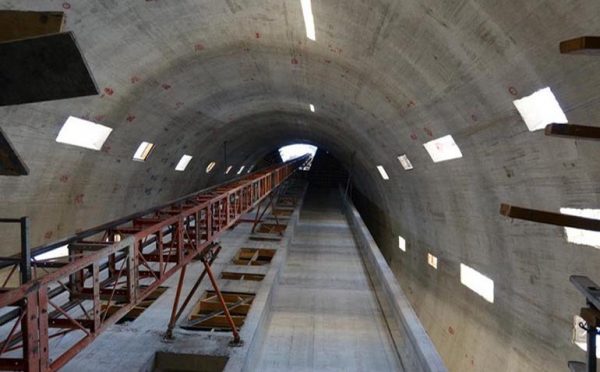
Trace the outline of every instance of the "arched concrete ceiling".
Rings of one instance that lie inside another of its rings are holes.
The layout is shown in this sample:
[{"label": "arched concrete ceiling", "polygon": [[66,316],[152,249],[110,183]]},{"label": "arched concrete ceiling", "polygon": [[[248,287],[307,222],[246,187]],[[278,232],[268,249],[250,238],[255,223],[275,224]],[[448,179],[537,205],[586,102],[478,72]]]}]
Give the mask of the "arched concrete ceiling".
[{"label": "arched concrete ceiling", "polygon": [[[3,214],[14,217],[26,214],[33,218],[32,240],[37,245],[223,180],[226,165],[248,165],[283,144],[304,140],[328,149],[354,172],[356,185],[382,215],[380,245],[451,370],[564,370],[566,359],[582,357],[569,341],[572,317],[583,302],[567,281],[572,272],[594,276],[600,260],[596,249],[566,244],[561,229],[506,221],[497,214],[500,201],[555,210],[562,206],[597,207],[600,153],[595,143],[545,138],[541,132],[529,133],[511,102],[546,86],[552,87],[571,122],[600,123],[598,59],[558,55],[558,41],[597,32],[598,1],[481,0],[443,1],[397,0],[313,0],[317,41],[307,40],[299,0],[147,1],[0,1],[0,9],[63,10],[67,15],[66,29],[73,31],[102,92],[101,96],[0,108],[0,123],[32,171],[28,177],[0,179]],[[68,115],[87,118],[115,128],[102,152],[94,152],[56,143],[54,139]],[[458,283],[458,263],[466,261],[496,281],[496,303],[486,304]],[[451,133],[465,156],[461,159],[434,165],[421,144],[425,142]],[[130,158],[142,139],[159,145],[146,164],[133,162]],[[195,156],[186,172],[174,172],[173,167],[184,152]],[[402,172],[396,157],[407,152],[416,170]],[[440,258],[440,270],[431,272],[424,259],[430,250]],[[410,242],[406,255],[395,248],[399,233]],[[384,164],[392,180],[384,183],[374,166]],[[205,175],[204,168],[213,159],[219,164],[211,175]],[[228,145],[228,163],[223,163],[223,141]],[[316,113],[308,111],[309,103],[316,105]],[[17,250],[3,248],[4,255]]]}]

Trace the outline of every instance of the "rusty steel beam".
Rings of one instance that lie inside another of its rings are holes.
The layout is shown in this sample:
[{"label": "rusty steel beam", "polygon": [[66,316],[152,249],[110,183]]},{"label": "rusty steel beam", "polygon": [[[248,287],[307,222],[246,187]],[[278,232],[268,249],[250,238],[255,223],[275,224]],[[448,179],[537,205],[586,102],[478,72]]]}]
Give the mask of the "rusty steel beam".
[{"label": "rusty steel beam", "polygon": [[[58,370],[88,345],[101,333],[128,313],[169,278],[188,264],[198,255],[210,249],[225,231],[235,225],[242,216],[256,207],[296,171],[307,158],[303,158],[253,173],[212,190],[196,193],[172,203],[105,225],[99,230],[95,230],[94,239],[87,235],[70,241],[69,262],[34,278],[16,288],[7,289],[0,294],[0,308],[17,307],[21,326],[19,344],[9,350],[22,350],[22,357],[17,359],[12,352],[10,358],[2,355],[6,349],[0,352],[0,370],[20,370],[33,371]],[[55,335],[49,335],[49,328],[62,329],[61,333],[80,331],[72,346],[61,354],[49,359],[51,345],[48,341]],[[205,269],[216,291],[220,292],[210,269],[210,262],[202,255]],[[58,287],[65,287],[67,296],[48,298]],[[16,344],[14,329],[9,335],[0,345]],[[67,307],[75,299],[79,300],[80,307]],[[237,329],[233,326],[234,341],[240,341]]]}]

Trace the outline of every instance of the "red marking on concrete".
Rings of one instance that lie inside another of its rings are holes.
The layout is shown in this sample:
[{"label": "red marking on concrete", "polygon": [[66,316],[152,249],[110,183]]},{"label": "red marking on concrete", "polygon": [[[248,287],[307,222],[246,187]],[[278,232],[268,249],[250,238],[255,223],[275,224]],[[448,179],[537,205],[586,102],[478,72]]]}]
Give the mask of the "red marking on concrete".
[{"label": "red marking on concrete", "polygon": [[455,331],[452,326],[449,326],[448,328],[448,332],[450,335],[454,335],[455,333]]},{"label": "red marking on concrete", "polygon": [[53,235],[53,231],[48,231],[44,234],[44,238],[47,239],[51,239]]},{"label": "red marking on concrete", "polygon": [[101,150],[103,152],[109,154],[111,149],[111,146],[109,145],[104,145]]},{"label": "red marking on concrete", "polygon": [[259,39],[261,36],[259,32],[256,32],[255,35],[256,39]]},{"label": "red marking on concrete", "polygon": [[423,129],[429,137],[433,137],[433,133],[432,130],[426,127],[424,128]]},{"label": "red marking on concrete", "polygon": [[162,84],[161,86],[164,90],[168,90],[171,89],[172,86],[168,84]]},{"label": "red marking on concrete", "polygon": [[511,85],[508,89],[508,91],[511,95],[516,96],[518,95],[518,92],[516,88],[512,86]]},{"label": "red marking on concrete", "polygon": [[410,138],[413,140],[417,140],[418,138],[418,137],[415,133],[411,133]]},{"label": "red marking on concrete", "polygon": [[201,43],[196,43],[194,46],[194,50],[198,52],[204,50],[205,48],[205,46]]},{"label": "red marking on concrete", "polygon": [[97,121],[103,121],[106,117],[106,115],[96,115],[95,117],[94,115],[94,120]]},{"label": "red marking on concrete", "polygon": [[133,122],[136,118],[136,116],[131,114],[129,114],[126,118],[126,119],[129,123]]},{"label": "red marking on concrete", "polygon": [[105,88],[104,89],[104,93],[109,96],[112,96],[114,94],[114,90],[112,88],[108,87],[107,87]]},{"label": "red marking on concrete", "polygon": [[474,122],[477,122],[478,121],[478,117],[474,114],[473,115],[472,113],[471,118]]},{"label": "red marking on concrete", "polygon": [[291,60],[291,64],[296,65],[299,63],[297,59],[296,58],[292,58]]},{"label": "red marking on concrete", "polygon": [[69,175],[61,175],[59,181],[60,179],[60,182],[64,183],[68,182],[68,181],[70,177]]},{"label": "red marking on concrete", "polygon": [[84,203],[84,194],[79,194],[74,197],[74,202],[76,205],[80,205]]},{"label": "red marking on concrete", "polygon": [[67,10],[71,9],[71,4],[68,2],[64,2],[62,5],[63,9]]},{"label": "red marking on concrete", "polygon": [[412,100],[411,100],[407,103],[406,107],[408,108],[416,106],[416,103]]},{"label": "red marking on concrete", "polygon": [[130,80],[131,83],[133,84],[137,83],[141,81],[141,78],[137,76],[132,76]]}]

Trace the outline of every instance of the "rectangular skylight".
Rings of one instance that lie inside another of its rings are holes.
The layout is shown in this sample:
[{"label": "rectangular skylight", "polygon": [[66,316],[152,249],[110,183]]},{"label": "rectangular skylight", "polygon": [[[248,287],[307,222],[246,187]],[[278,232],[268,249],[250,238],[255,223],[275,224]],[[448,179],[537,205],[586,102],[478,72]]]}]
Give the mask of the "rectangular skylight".
[{"label": "rectangular skylight", "polygon": [[192,156],[188,155],[183,155],[179,162],[178,163],[175,169],[177,171],[184,171],[191,160],[192,158]]},{"label": "rectangular skylight", "polygon": [[462,263],[461,262],[460,271],[461,283],[475,292],[481,296],[490,303],[494,303],[494,283],[491,279],[472,268]]},{"label": "rectangular skylight", "polygon": [[134,160],[139,161],[145,161],[154,147],[154,144],[145,141],[140,144],[133,157]]},{"label": "rectangular skylight", "polygon": [[314,113],[315,111],[315,106],[313,104],[309,104],[309,107],[310,111]]},{"label": "rectangular skylight", "polygon": [[534,131],[544,129],[547,124],[555,123],[562,124],[569,123],[556,98],[549,87],[547,87],[536,92],[526,97],[513,101],[514,104],[528,127],[529,131]]},{"label": "rectangular skylight", "polygon": [[434,268],[437,269],[438,267],[438,261],[437,257],[429,253],[428,254],[428,264]]},{"label": "rectangular skylight", "polygon": [[404,238],[400,236],[398,236],[399,242],[399,247],[402,251],[406,252],[406,242]]},{"label": "rectangular skylight", "polygon": [[[586,230],[567,227],[565,227],[565,233],[568,242],[581,245],[588,245],[600,249],[600,232]],[[564,214],[596,219],[600,220],[600,209],[585,209],[565,208],[561,208],[560,212]]]},{"label": "rectangular skylight", "polygon": [[378,164],[377,168],[381,176],[384,180],[389,180],[389,177],[386,171],[383,166],[379,165]]},{"label": "rectangular skylight", "polygon": [[451,135],[449,135],[433,140],[424,144],[425,148],[431,157],[434,163],[450,160],[462,157],[462,153]]},{"label": "rectangular skylight", "polygon": [[243,164],[238,171],[237,174],[238,175],[240,175],[243,171],[245,167]]},{"label": "rectangular skylight", "polygon": [[399,156],[398,159],[402,166],[405,170],[412,170],[413,168],[412,164],[408,158],[406,154]]},{"label": "rectangular skylight", "polygon": [[314,41],[316,40],[316,35],[315,31],[314,18],[312,11],[312,7],[311,0],[301,0],[302,11],[303,13],[306,30],[307,38],[308,38]]},{"label": "rectangular skylight", "polygon": [[225,172],[225,174],[229,174],[233,167],[234,166],[229,165],[231,166],[228,166]]},{"label": "rectangular skylight", "polygon": [[100,150],[113,129],[100,124],[93,123],[93,122],[70,116],[66,121],[60,131],[56,139],[56,142],[68,144],[94,150]]}]

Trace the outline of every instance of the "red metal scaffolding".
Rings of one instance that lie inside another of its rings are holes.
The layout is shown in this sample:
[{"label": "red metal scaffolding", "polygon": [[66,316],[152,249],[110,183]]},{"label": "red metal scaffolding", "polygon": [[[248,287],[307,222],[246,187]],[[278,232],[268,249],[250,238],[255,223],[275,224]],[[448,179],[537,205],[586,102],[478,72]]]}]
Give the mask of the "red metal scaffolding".
[{"label": "red metal scaffolding", "polygon": [[[221,248],[215,241],[226,230],[239,221],[242,215],[250,211],[264,200],[307,159],[303,158],[256,172],[235,181],[152,210],[132,218],[105,225],[91,237],[69,241],[69,261],[57,259],[38,261],[31,259],[32,279],[16,288],[0,288],[0,310],[4,314],[13,312],[10,328],[0,346],[0,370],[42,371],[59,369],[90,343],[102,332],[119,320],[175,273],[182,268],[181,281],[187,264],[199,255],[216,292],[220,293],[209,267]],[[74,332],[80,336],[74,343],[50,360],[50,339]],[[179,285],[169,328],[170,332],[182,309],[176,314],[180,290]],[[12,259],[9,277],[22,262]],[[236,328],[232,325],[235,342],[240,341]],[[226,305],[222,311],[228,316]]]}]

